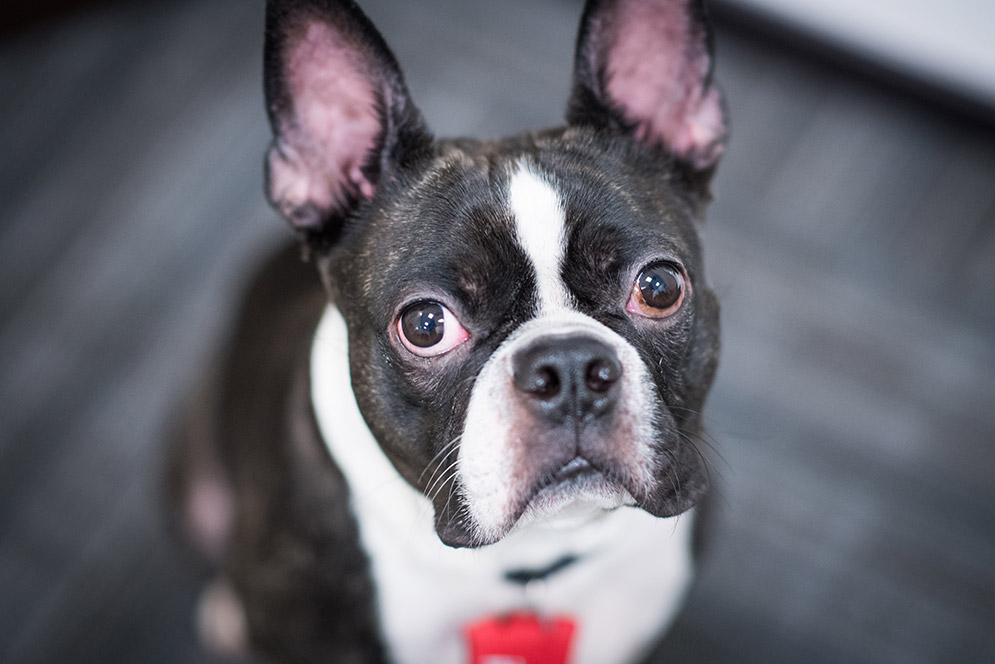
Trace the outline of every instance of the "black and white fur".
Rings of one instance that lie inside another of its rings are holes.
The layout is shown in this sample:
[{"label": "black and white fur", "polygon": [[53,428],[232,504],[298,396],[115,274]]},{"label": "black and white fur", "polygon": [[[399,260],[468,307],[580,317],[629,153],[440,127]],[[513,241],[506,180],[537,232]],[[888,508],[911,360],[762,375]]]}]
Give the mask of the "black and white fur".
[{"label": "black and white fur", "polygon": [[[709,197],[708,183],[725,141],[724,111],[711,77],[710,33],[697,0],[589,0],[582,18],[566,127],[494,141],[436,140],[429,133],[381,36],[352,1],[271,0],[266,13],[266,95],[275,140],[267,156],[267,195],[305,242],[325,288],[318,288],[287,252],[264,267],[245,302],[233,343],[201,391],[179,445],[172,476],[184,528],[217,565],[224,583],[207,595],[203,621],[213,636],[287,662],[462,662],[466,656],[462,628],[478,619],[520,610],[571,615],[578,623],[573,663],[632,662],[646,656],[675,614],[691,579],[693,507],[707,492],[707,469],[696,444],[718,353],[718,306],[704,279],[697,230]],[[397,322],[411,304],[427,300],[446,307],[446,326],[465,334],[445,353],[424,358],[406,347]],[[644,317],[627,305],[640,270],[663,261],[684,276],[681,305],[665,318]],[[572,564],[524,586],[508,576],[515,571],[544,569],[564,558]],[[532,386],[537,372],[558,377],[554,396]],[[587,377],[594,366],[616,368],[596,389]]]}]

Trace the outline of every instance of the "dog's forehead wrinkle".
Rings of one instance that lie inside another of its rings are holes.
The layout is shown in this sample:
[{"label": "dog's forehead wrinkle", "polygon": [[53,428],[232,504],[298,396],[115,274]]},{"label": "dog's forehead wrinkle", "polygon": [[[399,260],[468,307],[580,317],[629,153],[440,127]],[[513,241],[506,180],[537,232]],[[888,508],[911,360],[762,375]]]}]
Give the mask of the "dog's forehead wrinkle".
[{"label": "dog's forehead wrinkle", "polygon": [[619,231],[645,235],[642,241],[648,243],[657,239],[693,248],[696,238],[696,209],[674,184],[671,172],[666,168],[650,172],[633,167],[624,154],[615,154],[611,143],[573,145],[560,139],[547,146],[532,158],[540,165],[547,182],[554,182],[566,216],[566,225],[569,238],[591,226],[610,226]]}]

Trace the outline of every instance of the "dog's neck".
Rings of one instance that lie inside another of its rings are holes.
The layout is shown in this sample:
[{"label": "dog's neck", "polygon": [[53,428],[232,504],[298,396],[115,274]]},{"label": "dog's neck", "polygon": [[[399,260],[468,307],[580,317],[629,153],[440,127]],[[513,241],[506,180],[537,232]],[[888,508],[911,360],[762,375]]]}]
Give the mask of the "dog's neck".
[{"label": "dog's neck", "polygon": [[[351,506],[378,585],[378,602],[383,630],[399,661],[417,660],[419,651],[431,662],[461,661],[462,643],[444,640],[454,633],[451,622],[528,609],[548,615],[575,613],[583,628],[580,639],[592,641],[577,650],[592,654],[591,662],[616,660],[618,654],[600,653],[606,645],[592,625],[637,633],[631,643],[635,649],[646,643],[678,605],[691,578],[690,543],[693,514],[661,520],[635,508],[580,513],[539,522],[515,530],[498,543],[477,549],[454,549],[443,544],[435,533],[432,503],[399,474],[379,446],[363,419],[351,390],[346,323],[338,310],[329,305],[316,332],[311,355],[312,399],[319,428],[327,447],[349,484]],[[673,592],[641,602],[634,618],[605,611],[604,606],[618,606],[616,602],[579,601],[605,592],[602,582],[609,568],[615,568],[615,586],[608,592],[628,592],[625,575],[637,587],[649,575],[668,577]],[[543,579],[539,593],[532,586],[527,594],[515,576],[528,571],[539,572],[557,568]],[[558,566],[566,557],[576,564]],[[418,604],[417,620],[410,609]],[[445,605],[432,603],[445,596]]]}]

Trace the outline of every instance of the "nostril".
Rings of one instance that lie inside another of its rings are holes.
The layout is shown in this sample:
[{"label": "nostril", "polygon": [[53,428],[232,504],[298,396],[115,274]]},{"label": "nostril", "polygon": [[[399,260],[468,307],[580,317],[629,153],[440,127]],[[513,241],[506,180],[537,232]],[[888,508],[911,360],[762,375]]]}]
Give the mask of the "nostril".
[{"label": "nostril", "polygon": [[548,398],[554,396],[559,392],[560,386],[560,381],[557,373],[554,368],[547,366],[540,366],[534,371],[529,387],[529,391],[542,398]]},{"label": "nostril", "polygon": [[585,383],[590,390],[597,393],[606,393],[621,376],[622,370],[621,366],[617,361],[607,358],[596,358],[589,363],[586,370],[585,379]]},{"label": "nostril", "polygon": [[521,391],[541,400],[551,399],[560,393],[562,384],[560,373],[555,365],[550,363],[537,363],[532,366],[519,367],[514,373],[514,384]]}]

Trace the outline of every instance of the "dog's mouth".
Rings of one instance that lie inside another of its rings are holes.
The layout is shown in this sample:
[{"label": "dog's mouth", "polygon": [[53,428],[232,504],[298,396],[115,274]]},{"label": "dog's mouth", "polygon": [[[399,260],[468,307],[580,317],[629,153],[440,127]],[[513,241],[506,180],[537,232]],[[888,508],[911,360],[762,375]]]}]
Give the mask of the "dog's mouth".
[{"label": "dog's mouth", "polygon": [[585,458],[577,456],[553,472],[545,474],[523,495],[515,512],[513,529],[523,527],[538,520],[554,520],[559,517],[574,518],[597,514],[629,504],[635,503],[630,493],[607,473]]},{"label": "dog's mouth", "polygon": [[566,464],[554,473],[548,482],[544,483],[543,488],[557,484],[587,478],[592,478],[598,476],[602,476],[601,472],[595,469],[590,462],[582,457],[578,456]]}]

